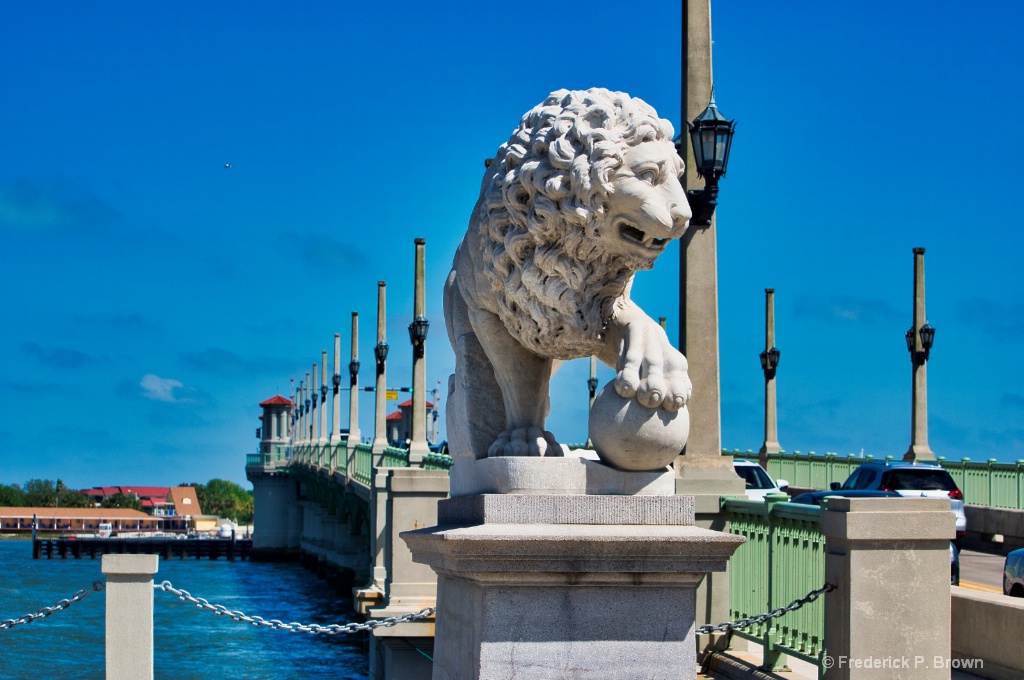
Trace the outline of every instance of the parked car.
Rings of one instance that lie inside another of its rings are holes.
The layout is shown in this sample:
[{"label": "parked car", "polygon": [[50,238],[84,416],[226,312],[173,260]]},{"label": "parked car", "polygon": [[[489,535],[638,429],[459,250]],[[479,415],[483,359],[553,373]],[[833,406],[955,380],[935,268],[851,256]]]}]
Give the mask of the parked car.
[{"label": "parked car", "polygon": [[1012,551],[1005,557],[1003,576],[1003,592],[1007,595],[1017,597],[1024,597],[1024,548]]},{"label": "parked car", "polygon": [[[796,496],[791,499],[792,503],[820,506],[824,499],[837,497],[850,498],[880,498],[893,497],[900,498],[901,494],[891,491],[863,489],[853,490],[839,490],[807,492]],[[949,546],[950,566],[950,585],[959,585],[960,577],[960,570],[959,551],[954,542],[951,541]]]},{"label": "parked car", "polygon": [[743,459],[734,459],[734,468],[738,476],[745,480],[745,493],[749,500],[763,500],[767,493],[778,492],[788,487],[789,483],[782,478],[776,483],[758,463]]},{"label": "parked car", "polygon": [[843,484],[832,483],[833,490],[879,490],[895,492],[904,497],[948,498],[956,519],[956,540],[962,539],[966,531],[966,517],[964,511],[964,497],[947,470],[936,464],[886,461],[864,463],[857,468]]},{"label": "parked car", "polygon": [[821,491],[807,492],[798,495],[792,498],[790,502],[820,506],[823,499],[833,497],[856,498],[902,497],[898,493],[890,491],[870,490],[830,490],[828,491]]}]

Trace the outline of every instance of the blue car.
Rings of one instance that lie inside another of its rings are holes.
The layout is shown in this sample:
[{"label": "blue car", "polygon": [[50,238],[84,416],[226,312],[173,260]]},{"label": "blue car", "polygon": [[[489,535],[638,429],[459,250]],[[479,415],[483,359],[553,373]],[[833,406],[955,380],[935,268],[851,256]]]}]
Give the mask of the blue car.
[{"label": "blue car", "polygon": [[1007,555],[1004,563],[1003,584],[1003,591],[1005,595],[1017,597],[1024,597],[1024,548],[1012,551]]}]

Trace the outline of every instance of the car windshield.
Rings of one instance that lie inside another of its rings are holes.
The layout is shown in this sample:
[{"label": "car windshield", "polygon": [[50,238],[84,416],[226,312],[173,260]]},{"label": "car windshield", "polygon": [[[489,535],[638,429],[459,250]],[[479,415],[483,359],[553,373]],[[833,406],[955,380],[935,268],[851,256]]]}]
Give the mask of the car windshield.
[{"label": "car windshield", "polygon": [[956,485],[947,471],[943,470],[906,468],[889,470],[883,476],[881,486],[886,489],[903,490],[939,490],[948,492],[957,489]]},{"label": "car windshield", "polygon": [[745,485],[747,489],[771,489],[776,487],[765,471],[760,466],[736,466],[736,473],[745,480]]}]

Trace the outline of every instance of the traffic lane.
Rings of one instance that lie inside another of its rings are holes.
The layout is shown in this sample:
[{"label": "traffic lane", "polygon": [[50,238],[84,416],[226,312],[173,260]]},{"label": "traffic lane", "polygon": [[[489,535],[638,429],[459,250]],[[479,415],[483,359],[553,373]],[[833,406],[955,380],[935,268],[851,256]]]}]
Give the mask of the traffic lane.
[{"label": "traffic lane", "polygon": [[981,586],[987,591],[993,589],[997,592],[1002,593],[1002,579],[1004,560],[1003,556],[968,550],[960,550],[960,574],[962,587],[971,584]]}]

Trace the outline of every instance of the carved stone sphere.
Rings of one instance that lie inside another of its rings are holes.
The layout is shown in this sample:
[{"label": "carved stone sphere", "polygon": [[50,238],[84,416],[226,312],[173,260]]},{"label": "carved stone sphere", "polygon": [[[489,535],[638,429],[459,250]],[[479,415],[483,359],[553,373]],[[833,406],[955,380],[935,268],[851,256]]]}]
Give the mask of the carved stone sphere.
[{"label": "carved stone sphere", "polygon": [[634,399],[621,397],[615,390],[613,384],[609,381],[597,395],[589,416],[589,433],[591,441],[600,459],[605,463],[623,470],[634,471],[650,471],[659,470],[671,464],[686,443],[689,431],[689,418],[686,406],[674,413],[660,408],[648,409]]}]

